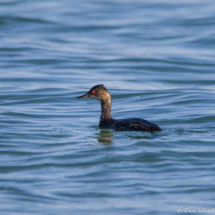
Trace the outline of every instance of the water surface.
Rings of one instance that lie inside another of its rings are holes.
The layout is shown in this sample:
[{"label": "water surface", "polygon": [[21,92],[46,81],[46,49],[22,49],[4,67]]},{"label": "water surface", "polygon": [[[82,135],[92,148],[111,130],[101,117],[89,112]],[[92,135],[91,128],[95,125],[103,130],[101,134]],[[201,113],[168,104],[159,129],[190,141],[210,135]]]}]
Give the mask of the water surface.
[{"label": "water surface", "polygon": [[[200,1],[187,0],[178,2],[157,0],[151,1],[130,0],[86,1],[58,1],[54,0],[42,1],[5,0],[0,3],[0,123],[0,196],[1,214],[154,214],[178,214],[177,209],[181,207],[182,213],[188,209],[214,208],[215,138],[214,130],[215,112],[214,98],[215,88],[215,5],[212,0]],[[96,84],[104,84],[112,95],[112,117],[119,118],[140,117],[156,123],[164,130],[155,135],[135,132],[119,132],[99,129],[100,106],[98,101],[87,99],[77,101],[76,97],[83,94]]]}]

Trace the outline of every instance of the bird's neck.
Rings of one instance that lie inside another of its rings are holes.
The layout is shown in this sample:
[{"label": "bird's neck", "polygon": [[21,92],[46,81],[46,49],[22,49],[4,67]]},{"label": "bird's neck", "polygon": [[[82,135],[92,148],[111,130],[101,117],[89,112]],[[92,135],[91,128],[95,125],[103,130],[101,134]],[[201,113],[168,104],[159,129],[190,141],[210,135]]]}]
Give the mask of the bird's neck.
[{"label": "bird's neck", "polygon": [[101,110],[100,125],[101,128],[107,125],[114,120],[113,119],[111,116],[111,98],[110,94],[104,99],[103,99],[100,101],[101,105]]}]

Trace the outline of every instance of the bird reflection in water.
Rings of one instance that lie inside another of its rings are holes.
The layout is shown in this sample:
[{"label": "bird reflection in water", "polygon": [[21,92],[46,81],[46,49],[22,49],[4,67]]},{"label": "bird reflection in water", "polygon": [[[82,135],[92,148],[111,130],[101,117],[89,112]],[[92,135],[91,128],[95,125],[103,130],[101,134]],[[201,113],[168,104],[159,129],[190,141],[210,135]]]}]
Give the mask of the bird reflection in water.
[{"label": "bird reflection in water", "polygon": [[100,133],[97,133],[98,137],[96,137],[98,140],[98,142],[103,144],[104,145],[111,145],[115,143],[112,141],[112,137],[114,136],[114,133],[110,132],[109,129],[102,129],[101,128]]},{"label": "bird reflection in water", "polygon": [[[101,128],[100,133],[95,133],[99,136],[95,137],[93,138],[95,138],[99,141],[98,142],[104,145],[114,145],[113,138],[117,133],[112,130],[106,129],[102,129]],[[157,135],[153,133],[141,132],[142,133],[136,132],[126,132],[125,136],[123,137],[128,137],[132,139],[153,139],[158,137]],[[121,133],[120,131],[119,133]]]}]

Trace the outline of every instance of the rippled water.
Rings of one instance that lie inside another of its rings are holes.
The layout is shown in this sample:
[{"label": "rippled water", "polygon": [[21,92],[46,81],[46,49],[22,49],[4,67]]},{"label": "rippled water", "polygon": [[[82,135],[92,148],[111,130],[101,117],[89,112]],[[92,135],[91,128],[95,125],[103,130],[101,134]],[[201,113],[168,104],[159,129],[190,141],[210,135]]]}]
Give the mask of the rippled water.
[{"label": "rippled water", "polygon": [[[178,214],[177,209],[182,211],[214,208],[215,174],[215,107],[214,103],[215,83],[215,1],[183,0],[179,2],[163,0],[146,1],[136,0],[112,0],[102,1],[94,0],[84,1],[54,0],[46,1],[2,0],[0,4],[0,111],[0,202],[1,214],[156,214]],[[88,91],[93,85],[103,83],[112,94],[112,114],[114,118],[140,117],[158,124],[164,130],[156,135],[134,132],[118,132],[99,129],[100,106],[98,101],[87,99],[77,101],[76,97]]]}]

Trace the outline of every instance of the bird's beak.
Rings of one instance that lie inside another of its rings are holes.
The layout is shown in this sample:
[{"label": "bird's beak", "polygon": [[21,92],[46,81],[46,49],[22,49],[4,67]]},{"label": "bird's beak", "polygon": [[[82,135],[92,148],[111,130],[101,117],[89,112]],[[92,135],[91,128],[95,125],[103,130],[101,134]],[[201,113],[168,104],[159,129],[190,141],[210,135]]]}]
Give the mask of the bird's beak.
[{"label": "bird's beak", "polygon": [[76,98],[88,98],[89,96],[89,94],[87,93],[83,95]]}]

